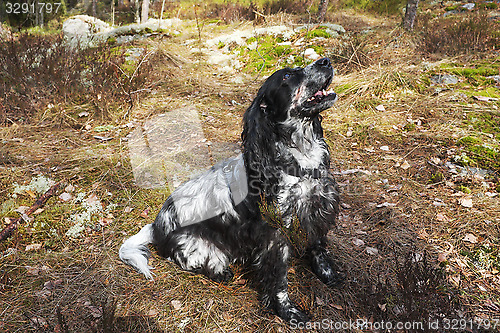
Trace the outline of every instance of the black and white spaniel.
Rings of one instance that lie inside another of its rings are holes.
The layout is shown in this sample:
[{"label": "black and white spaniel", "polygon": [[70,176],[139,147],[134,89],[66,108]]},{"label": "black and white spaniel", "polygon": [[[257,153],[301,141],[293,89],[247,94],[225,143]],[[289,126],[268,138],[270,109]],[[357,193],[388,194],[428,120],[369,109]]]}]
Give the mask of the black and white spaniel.
[{"label": "black and white spaniel", "polygon": [[336,93],[327,89],[332,80],[334,71],[328,58],[323,58],[304,68],[285,68],[277,71],[267,79],[243,117],[243,154],[213,166],[210,170],[186,182],[173,191],[162,207],[154,222],[143,227],[141,231],[124,242],[119,251],[120,259],[133,267],[147,278],[152,279],[148,260],[150,253],[147,245],[153,242],[161,256],[169,259],[187,271],[203,274],[216,281],[227,281],[232,278],[231,263],[243,264],[254,272],[263,304],[273,310],[286,321],[306,321],[309,317],[289,299],[287,280],[288,262],[290,255],[304,256],[310,263],[312,271],[327,285],[336,285],[341,278],[326,248],[326,233],[335,222],[339,207],[339,196],[336,184],[329,171],[330,160],[329,149],[323,137],[320,112],[330,108],[337,99]]}]

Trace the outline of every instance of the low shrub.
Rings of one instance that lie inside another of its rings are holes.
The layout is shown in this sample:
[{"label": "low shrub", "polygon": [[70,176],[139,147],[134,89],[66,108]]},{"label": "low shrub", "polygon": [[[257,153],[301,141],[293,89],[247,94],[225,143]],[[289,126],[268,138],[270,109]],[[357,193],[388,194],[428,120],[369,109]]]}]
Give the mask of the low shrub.
[{"label": "low shrub", "polygon": [[157,82],[153,71],[156,61],[153,59],[157,54],[144,49],[143,54],[135,61],[127,58],[126,48],[118,48],[108,44],[83,50],[67,47],[62,35],[37,35],[24,33],[0,43],[0,123],[29,121],[39,112],[52,105],[88,104],[92,105],[97,116],[109,117],[109,110],[125,105],[131,106],[139,95]]},{"label": "low shrub", "polygon": [[498,45],[500,41],[498,36],[499,24],[490,20],[485,12],[481,11],[472,13],[455,16],[441,17],[433,19],[430,15],[421,15],[418,24],[421,35],[420,45],[423,52],[451,55],[466,54],[479,51],[485,51]]}]

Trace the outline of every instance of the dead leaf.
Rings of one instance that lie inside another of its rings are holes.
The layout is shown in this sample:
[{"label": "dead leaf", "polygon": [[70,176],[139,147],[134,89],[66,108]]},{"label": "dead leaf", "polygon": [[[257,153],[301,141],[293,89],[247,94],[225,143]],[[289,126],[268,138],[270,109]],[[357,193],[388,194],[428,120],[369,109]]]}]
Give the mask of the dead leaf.
[{"label": "dead leaf", "polygon": [[330,303],[329,305],[333,308],[339,310],[343,310],[343,307],[340,305]]},{"label": "dead leaf", "polygon": [[44,288],[40,291],[35,291],[34,294],[37,298],[41,299],[46,300],[52,295],[52,291],[49,290],[45,288]]},{"label": "dead leaf", "polygon": [[381,146],[380,149],[384,151],[388,151],[391,149],[387,146]]},{"label": "dead leaf", "polygon": [[39,208],[33,212],[33,215],[37,215],[43,212],[44,210],[44,208]]},{"label": "dead leaf", "polygon": [[442,252],[438,254],[438,261],[440,262],[444,262],[448,260],[448,257],[449,253],[443,252]]},{"label": "dead leaf", "polygon": [[15,211],[21,214],[25,214],[25,212],[31,207],[25,206],[20,206],[16,209],[15,210]]},{"label": "dead leaf", "polygon": [[147,218],[148,218],[149,210],[150,212],[150,207],[147,207],[140,215],[140,217]]},{"label": "dead leaf", "polygon": [[223,319],[228,322],[232,321],[233,318],[230,313],[226,311],[227,312],[223,312],[222,315]]},{"label": "dead leaf", "polygon": [[124,213],[129,213],[133,211],[133,207],[127,206],[124,208]]},{"label": "dead leaf", "polygon": [[103,312],[102,307],[92,306],[94,305],[89,305],[86,307],[90,310],[90,314],[95,318],[99,318],[102,317]]},{"label": "dead leaf", "polygon": [[233,282],[237,285],[244,285],[248,282],[246,281],[248,280],[241,278]]},{"label": "dead leaf", "polygon": [[365,251],[369,254],[372,255],[378,255],[379,251],[378,249],[371,247],[366,247]]},{"label": "dead leaf", "polygon": [[174,310],[178,310],[182,308],[182,303],[180,301],[176,300],[172,300],[171,303],[171,304],[174,309]]},{"label": "dead leaf", "polygon": [[449,280],[455,287],[459,287],[460,286],[460,282],[461,280],[459,275],[454,275],[456,276],[451,276],[450,275]]},{"label": "dead leaf", "polygon": [[152,308],[152,309],[149,310],[147,316],[153,317],[157,315],[158,315],[159,311],[158,313],[158,310]]},{"label": "dead leaf", "polygon": [[94,193],[92,193],[92,194],[88,196],[85,200],[87,203],[92,205],[93,204],[99,204],[100,202],[100,201],[96,194]]},{"label": "dead leaf", "polygon": [[40,271],[39,267],[27,266],[24,267],[27,269],[27,273],[34,276],[38,275]]},{"label": "dead leaf", "polygon": [[400,167],[404,170],[406,170],[410,168],[411,167],[409,163],[405,160],[404,160]]},{"label": "dead leaf", "polygon": [[445,222],[449,221],[449,218],[443,213],[438,213],[436,216],[436,218],[438,221]]},{"label": "dead leaf", "polygon": [[478,238],[474,235],[470,233],[469,233],[467,234],[466,234],[462,240],[466,242],[469,242],[473,244],[476,244],[478,240]]},{"label": "dead leaf", "polygon": [[75,188],[73,185],[70,184],[66,186],[64,190],[66,191],[64,192],[74,192]]},{"label": "dead leaf", "polygon": [[431,162],[437,165],[438,165],[442,162],[441,161],[438,157],[433,157],[435,158],[431,158]]},{"label": "dead leaf", "polygon": [[29,322],[30,326],[36,329],[43,329],[45,332],[45,328],[48,328],[48,324],[46,319],[42,317],[39,317],[35,316],[30,318],[29,317]]},{"label": "dead leaf", "polygon": [[65,192],[59,195],[59,199],[64,202],[65,202],[69,201],[73,199],[73,195],[72,195],[69,193]]},{"label": "dead leaf", "polygon": [[377,208],[390,207],[395,207],[396,205],[396,203],[393,203],[385,202],[376,206]]},{"label": "dead leaf", "polygon": [[429,238],[430,236],[425,229],[421,229],[417,231],[417,233],[418,237],[425,240]]},{"label": "dead leaf", "polygon": [[464,207],[469,208],[471,208],[473,206],[472,197],[470,196],[466,196],[459,199],[459,204]]},{"label": "dead leaf", "polygon": [[42,248],[42,244],[38,243],[34,243],[36,244],[31,244],[26,246],[25,250],[26,252],[33,251],[37,251],[41,249]]},{"label": "dead leaf", "polygon": [[387,304],[378,304],[379,309],[383,312],[386,312],[386,308]]},{"label": "dead leaf", "polygon": [[381,105],[376,106],[375,109],[379,111],[386,111],[385,107],[383,107],[385,106],[381,104]]},{"label": "dead leaf", "polygon": [[355,246],[361,247],[365,245],[365,242],[363,240],[356,238],[355,237],[352,241]]},{"label": "dead leaf", "polygon": [[107,218],[101,217],[99,220],[99,224],[104,227],[109,225],[115,220],[112,218]]},{"label": "dead leaf", "polygon": [[36,195],[33,191],[29,190],[25,190],[25,191],[31,198],[36,199]]},{"label": "dead leaf", "polygon": [[53,280],[45,282],[44,284],[44,288],[50,290],[56,289],[57,288],[61,286],[63,281],[61,280],[63,279],[56,279],[58,280]]}]

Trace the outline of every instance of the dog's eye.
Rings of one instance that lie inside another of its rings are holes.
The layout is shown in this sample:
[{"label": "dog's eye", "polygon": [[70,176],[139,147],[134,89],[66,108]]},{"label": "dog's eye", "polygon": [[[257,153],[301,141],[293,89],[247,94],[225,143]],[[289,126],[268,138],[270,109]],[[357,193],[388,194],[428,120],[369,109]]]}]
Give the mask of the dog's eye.
[{"label": "dog's eye", "polygon": [[290,73],[286,73],[285,75],[284,73],[283,80],[286,80],[290,78],[291,76],[291,74]]}]

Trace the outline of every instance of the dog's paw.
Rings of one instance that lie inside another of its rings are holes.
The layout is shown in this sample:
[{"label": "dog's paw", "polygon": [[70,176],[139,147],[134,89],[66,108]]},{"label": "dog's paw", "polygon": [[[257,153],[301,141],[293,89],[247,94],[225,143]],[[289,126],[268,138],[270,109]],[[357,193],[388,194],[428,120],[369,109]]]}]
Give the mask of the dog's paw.
[{"label": "dog's paw", "polygon": [[309,315],[295,306],[291,305],[293,306],[288,307],[285,309],[277,309],[276,312],[279,317],[285,321],[289,323],[297,324],[298,323],[305,323],[309,321],[310,319]]},{"label": "dog's paw", "polygon": [[321,281],[329,287],[337,287],[343,283],[345,279],[346,275],[342,271],[338,270],[337,266],[333,260],[325,253],[321,253],[320,255],[316,255],[313,259],[311,265],[312,270],[318,277]]},{"label": "dog's paw", "polygon": [[220,273],[216,273],[209,277],[216,282],[223,283],[227,283],[233,279],[234,275],[230,268],[226,268]]},{"label": "dog's paw", "polygon": [[310,319],[309,315],[296,307],[291,307],[289,310],[289,318],[287,321],[291,323],[305,323],[309,321]]},{"label": "dog's paw", "polygon": [[344,284],[345,278],[346,278],[345,273],[338,271],[334,271],[334,272],[324,276],[320,277],[320,280],[326,285],[331,288],[335,288],[340,286]]}]

